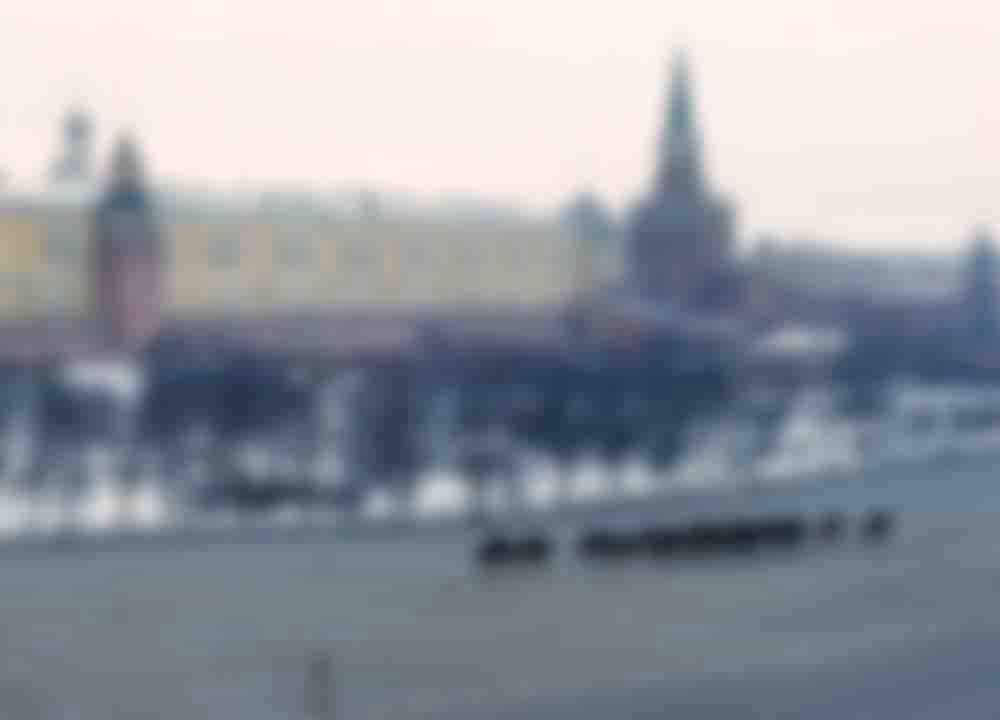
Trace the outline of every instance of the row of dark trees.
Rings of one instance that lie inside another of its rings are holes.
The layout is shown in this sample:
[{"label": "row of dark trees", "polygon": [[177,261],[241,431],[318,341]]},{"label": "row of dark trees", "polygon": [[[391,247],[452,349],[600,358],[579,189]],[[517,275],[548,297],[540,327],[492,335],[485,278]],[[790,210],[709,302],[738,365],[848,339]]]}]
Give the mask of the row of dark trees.
[{"label": "row of dark trees", "polygon": [[[43,435],[43,457],[55,457],[52,447],[71,447],[81,439],[118,437],[121,442],[154,449],[165,458],[169,477],[172,461],[183,462],[185,432],[197,425],[210,429],[214,447],[212,480],[236,489],[250,485],[227,451],[243,438],[281,433],[296,440],[286,451],[303,462],[331,441],[318,425],[317,400],[321,386],[347,372],[364,371],[361,392],[350,405],[349,483],[356,491],[375,484],[405,489],[425,466],[442,460],[437,454],[444,444],[469,478],[480,484],[492,476],[516,473],[510,448],[528,449],[551,458],[567,474],[582,454],[599,455],[612,473],[628,457],[640,455],[656,468],[666,468],[682,453],[691,425],[733,407],[737,381],[723,356],[710,353],[690,354],[681,343],[662,339],[637,348],[567,354],[501,350],[488,353],[445,353],[406,358],[374,358],[348,366],[307,365],[280,356],[203,357],[180,353],[148,359],[148,386],[144,401],[124,423],[113,399],[104,394],[80,392],[63,384],[57,368],[30,373],[7,369],[0,399],[0,414],[8,416],[25,404],[37,408]],[[874,334],[859,336],[834,364],[832,379],[845,389],[843,411],[856,415],[878,414],[890,379],[904,372],[927,380],[982,378],[982,370],[965,363],[949,343],[930,338],[906,339]],[[783,404],[761,408],[761,424],[779,426]],[[506,448],[476,442],[496,437],[507,438]],[[299,492],[308,485],[304,470]]]},{"label": "row of dark trees", "polygon": [[952,332],[938,331],[922,335],[897,332],[860,332],[855,334],[852,344],[835,360],[832,370],[832,380],[840,387],[844,388],[842,409],[847,415],[872,416],[884,409],[887,398],[887,391],[892,380],[899,377],[907,377],[927,383],[995,384],[1000,381],[1000,355],[995,352],[983,352],[983,347],[969,344],[967,338]]},{"label": "row of dark trees", "polygon": [[[405,488],[425,465],[438,461],[428,440],[434,432],[444,433],[462,467],[474,478],[495,473],[512,459],[474,451],[470,439],[498,434],[512,441],[507,447],[530,449],[548,456],[567,471],[583,453],[598,453],[612,468],[631,454],[642,453],[656,466],[665,467],[679,455],[690,422],[723,408],[733,393],[732,380],[720,357],[710,357],[691,365],[667,342],[636,351],[566,355],[501,352],[469,357],[382,358],[363,363],[364,387],[350,409],[353,428],[349,453],[353,485],[359,488],[379,484]],[[301,439],[297,451],[302,457],[320,449],[326,438],[316,425],[318,388],[349,368],[298,366],[284,357],[241,357],[194,362],[186,356],[149,363],[146,398],[126,424],[122,442],[159,450],[167,457],[180,452],[185,431],[196,423],[211,429],[214,446],[224,449],[241,438],[281,431]],[[68,389],[55,371],[40,371],[28,382],[7,385],[33,388],[39,426],[48,445],[123,432],[112,398]],[[238,486],[245,481],[223,451],[216,454],[213,480]],[[455,400],[447,413],[436,412],[446,396]]]}]

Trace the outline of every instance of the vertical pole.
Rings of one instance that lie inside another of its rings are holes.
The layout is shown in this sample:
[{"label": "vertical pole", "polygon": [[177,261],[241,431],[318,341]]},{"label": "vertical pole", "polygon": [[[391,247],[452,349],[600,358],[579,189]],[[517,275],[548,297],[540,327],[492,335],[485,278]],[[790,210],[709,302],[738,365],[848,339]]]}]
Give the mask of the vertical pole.
[{"label": "vertical pole", "polygon": [[310,657],[307,662],[304,692],[304,707],[306,715],[311,720],[334,720],[336,716],[335,691],[333,672],[333,661],[331,655],[326,652],[317,652]]}]

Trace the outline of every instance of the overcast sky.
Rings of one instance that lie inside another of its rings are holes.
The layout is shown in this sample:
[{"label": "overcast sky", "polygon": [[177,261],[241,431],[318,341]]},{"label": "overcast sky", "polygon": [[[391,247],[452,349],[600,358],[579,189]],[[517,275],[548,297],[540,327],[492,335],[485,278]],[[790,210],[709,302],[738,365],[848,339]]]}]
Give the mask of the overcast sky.
[{"label": "overcast sky", "polygon": [[975,223],[1000,224],[1000,10],[986,0],[926,3],[903,0],[588,2],[577,0],[335,0],[324,2],[233,0],[122,1],[0,0],[0,167],[18,183],[38,179],[56,150],[55,126],[67,104],[80,99],[96,114],[101,150],[122,126],[136,131],[158,178],[214,184],[290,184],[323,188],[363,185],[425,194],[471,192],[542,209],[558,206],[576,189],[591,186],[619,210],[635,199],[651,178],[670,50],[679,43],[689,48],[712,181],[740,204],[741,236],[810,234],[855,246],[952,250],[962,244]]}]

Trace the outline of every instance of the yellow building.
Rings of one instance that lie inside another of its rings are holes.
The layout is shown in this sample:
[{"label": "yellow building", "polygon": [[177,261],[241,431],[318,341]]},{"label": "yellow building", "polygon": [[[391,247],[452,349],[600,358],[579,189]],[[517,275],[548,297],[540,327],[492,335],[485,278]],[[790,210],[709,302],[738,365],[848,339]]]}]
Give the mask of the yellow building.
[{"label": "yellow building", "polygon": [[88,301],[88,284],[85,269],[89,217],[82,207],[56,202],[18,200],[0,201],[0,318],[7,320],[58,314],[77,315],[83,311]]},{"label": "yellow building", "polygon": [[[289,203],[287,198],[216,198],[207,193],[183,195],[165,190],[153,198],[166,246],[166,314],[177,319],[242,314],[261,316],[303,310],[412,310],[550,307],[560,305],[620,275],[618,269],[595,271],[594,262],[608,264],[593,253],[594,243],[584,241],[579,224],[555,217],[544,219],[480,213],[472,217],[428,210],[386,210],[368,193],[357,207],[347,209],[328,203]],[[101,190],[93,172],[92,123],[84,111],[72,110],[64,120],[61,147],[51,168],[47,190],[33,195],[0,195],[0,321],[87,314],[92,299],[90,269],[93,216]]]},{"label": "yellow building", "polygon": [[[177,317],[197,317],[236,313],[265,314],[317,309],[413,309],[546,306],[564,303],[580,288],[575,237],[555,220],[460,221],[433,217],[373,218],[307,214],[287,214],[244,209],[224,211],[172,211],[160,218],[169,249],[167,263],[168,314]],[[0,200],[0,317],[10,320],[40,315],[85,313],[89,297],[88,272],[92,203],[89,197],[41,196]]]},{"label": "yellow building", "polygon": [[228,215],[186,215],[168,220],[171,308],[176,314],[187,316],[233,311],[264,313],[301,309],[424,308],[489,305],[522,306],[558,304],[569,299],[574,289],[573,240],[559,225],[541,222],[461,223],[431,219],[353,218],[278,216],[260,211]]}]

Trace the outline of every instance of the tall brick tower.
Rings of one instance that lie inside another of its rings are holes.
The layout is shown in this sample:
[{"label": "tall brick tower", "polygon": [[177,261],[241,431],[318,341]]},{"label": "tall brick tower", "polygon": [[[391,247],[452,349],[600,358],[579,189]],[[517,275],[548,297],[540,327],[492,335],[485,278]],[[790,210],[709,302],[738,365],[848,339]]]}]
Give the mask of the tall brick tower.
[{"label": "tall brick tower", "polygon": [[655,180],[651,191],[636,209],[631,220],[629,249],[631,280],[640,294],[650,300],[671,302],[684,306],[696,305],[700,296],[723,274],[730,259],[733,231],[733,211],[727,202],[708,189],[703,163],[701,135],[696,120],[688,62],[684,53],[677,53],[674,58],[662,132]]},{"label": "tall brick tower", "polygon": [[161,322],[164,290],[164,251],[162,237],[155,219],[146,184],[141,156],[134,142],[126,137],[119,140],[113,154],[108,185],[98,204],[94,225],[92,268],[93,311],[109,348],[119,352],[139,352],[158,333]]}]

